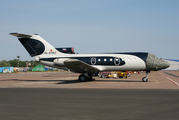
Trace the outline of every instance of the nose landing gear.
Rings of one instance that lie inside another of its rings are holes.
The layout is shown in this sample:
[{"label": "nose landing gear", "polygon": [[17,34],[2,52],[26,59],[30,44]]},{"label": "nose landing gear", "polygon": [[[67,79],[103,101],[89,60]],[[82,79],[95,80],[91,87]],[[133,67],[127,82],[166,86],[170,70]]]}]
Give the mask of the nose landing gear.
[{"label": "nose landing gear", "polygon": [[146,71],[146,77],[143,77],[142,80],[143,82],[147,82],[148,80],[148,73],[150,73],[150,71]]}]

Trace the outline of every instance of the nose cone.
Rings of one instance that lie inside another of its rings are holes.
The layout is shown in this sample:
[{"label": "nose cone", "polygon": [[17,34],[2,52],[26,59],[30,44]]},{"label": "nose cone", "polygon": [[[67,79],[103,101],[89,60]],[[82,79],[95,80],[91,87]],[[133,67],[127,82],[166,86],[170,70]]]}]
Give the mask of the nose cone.
[{"label": "nose cone", "polygon": [[165,69],[169,67],[171,65],[169,63],[161,59],[160,58],[159,67],[160,71],[161,69]]},{"label": "nose cone", "polygon": [[146,70],[154,70],[155,71],[165,69],[169,67],[170,65],[170,64],[162,59],[160,59],[154,55],[150,53],[149,53],[147,58],[146,61]]}]

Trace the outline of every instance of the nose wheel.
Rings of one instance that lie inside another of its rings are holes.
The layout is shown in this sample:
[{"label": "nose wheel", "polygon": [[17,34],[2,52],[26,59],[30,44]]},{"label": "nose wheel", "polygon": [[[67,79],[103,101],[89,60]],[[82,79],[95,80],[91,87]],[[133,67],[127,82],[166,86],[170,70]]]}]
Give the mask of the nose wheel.
[{"label": "nose wheel", "polygon": [[143,77],[142,80],[143,82],[147,82],[148,80],[148,75],[150,72],[151,71],[146,71],[146,77]]},{"label": "nose wheel", "polygon": [[143,82],[147,82],[148,80],[148,78],[147,77],[143,77],[142,80]]}]

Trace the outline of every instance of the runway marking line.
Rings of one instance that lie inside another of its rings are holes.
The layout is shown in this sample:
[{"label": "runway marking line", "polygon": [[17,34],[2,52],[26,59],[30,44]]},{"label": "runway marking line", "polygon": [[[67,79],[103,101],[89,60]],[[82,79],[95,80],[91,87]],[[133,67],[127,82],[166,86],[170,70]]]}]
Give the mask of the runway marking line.
[{"label": "runway marking line", "polygon": [[179,84],[173,80],[165,76],[159,72],[162,76],[166,78],[170,81],[177,86],[179,86]]}]

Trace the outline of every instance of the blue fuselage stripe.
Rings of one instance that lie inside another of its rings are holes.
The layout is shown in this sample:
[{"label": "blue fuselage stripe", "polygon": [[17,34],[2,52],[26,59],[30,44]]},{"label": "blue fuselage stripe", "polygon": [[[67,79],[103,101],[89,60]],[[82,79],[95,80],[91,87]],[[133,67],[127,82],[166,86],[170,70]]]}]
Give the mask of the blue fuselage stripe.
[{"label": "blue fuselage stripe", "polygon": [[[117,66],[115,65],[120,66],[125,65],[125,61],[123,61],[120,57],[118,62],[116,59],[116,57],[108,56],[94,56],[96,57],[90,56],[91,57],[87,56],[89,57],[60,57],[56,58],[57,57],[53,58],[41,58],[40,60],[44,61],[53,62],[54,60],[55,59],[66,58],[73,59],[77,59],[86,63],[90,65],[99,65],[110,66],[114,65]],[[117,54],[123,54],[135,56],[141,58],[145,63],[148,55],[148,53],[139,52],[135,52],[133,53],[114,53]]]},{"label": "blue fuselage stripe", "polygon": [[[114,60],[117,58],[113,57],[67,57],[70,59],[77,59],[86,63],[90,65],[100,65],[109,66],[116,65],[120,66],[125,64],[125,61],[122,61],[122,60],[120,57],[119,60],[120,63],[117,63],[119,62]],[[54,60],[55,59],[66,58],[64,57],[58,57],[60,58],[41,58],[40,60],[44,61],[53,62]],[[92,59],[95,59],[95,61],[94,63]]]}]

